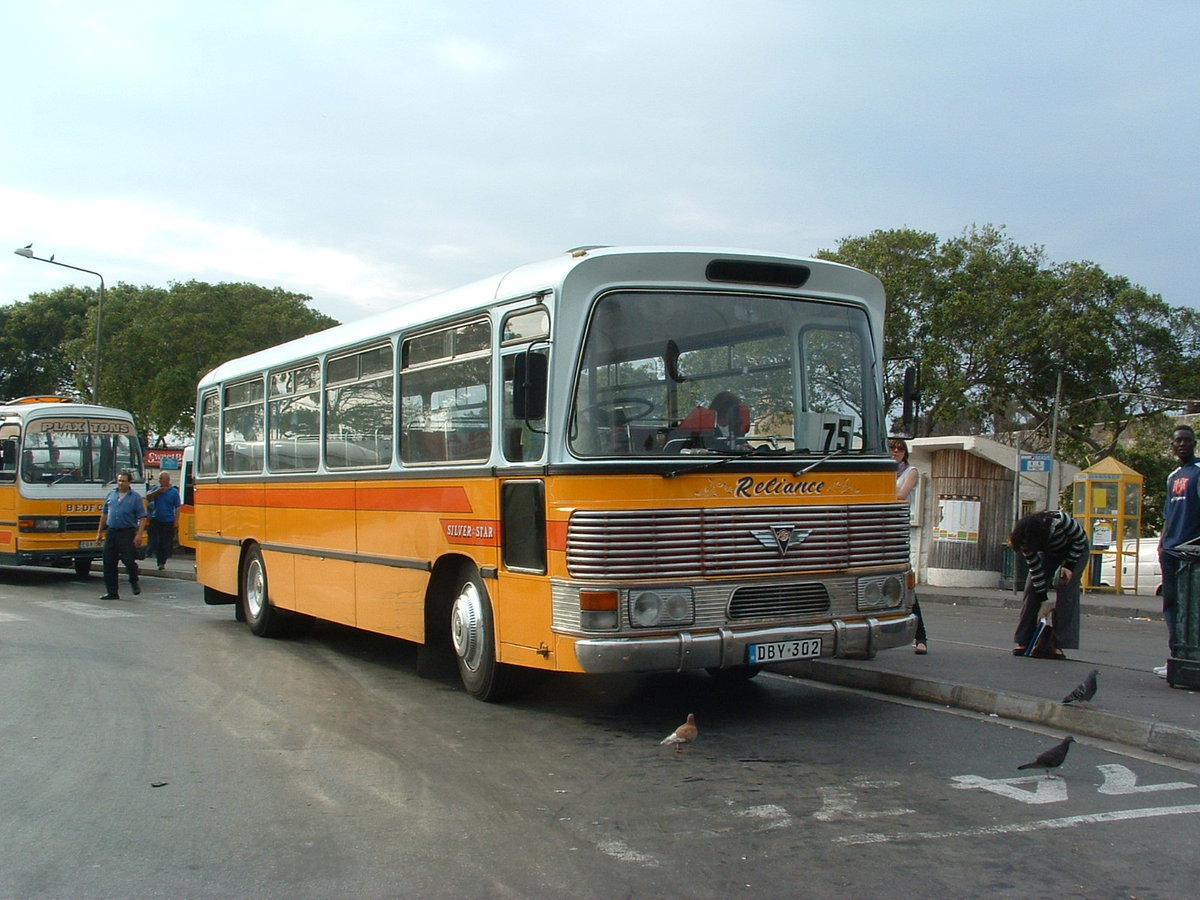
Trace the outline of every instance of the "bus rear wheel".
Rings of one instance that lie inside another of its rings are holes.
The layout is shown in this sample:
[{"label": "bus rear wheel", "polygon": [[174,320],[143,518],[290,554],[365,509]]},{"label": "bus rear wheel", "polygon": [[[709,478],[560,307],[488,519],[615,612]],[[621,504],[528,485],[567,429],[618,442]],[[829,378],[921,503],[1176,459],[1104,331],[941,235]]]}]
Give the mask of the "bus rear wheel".
[{"label": "bus rear wheel", "polygon": [[472,566],[465,566],[459,572],[450,613],[450,636],[462,682],[468,693],[484,702],[495,702],[507,696],[512,686],[513,670],[508,666],[497,661],[493,613],[486,590],[479,575]]}]

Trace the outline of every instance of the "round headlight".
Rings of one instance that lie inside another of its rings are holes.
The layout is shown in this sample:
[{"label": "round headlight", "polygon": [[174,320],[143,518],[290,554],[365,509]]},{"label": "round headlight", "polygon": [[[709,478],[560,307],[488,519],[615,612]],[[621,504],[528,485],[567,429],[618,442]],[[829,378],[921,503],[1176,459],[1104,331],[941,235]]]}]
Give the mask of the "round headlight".
[{"label": "round headlight", "polygon": [[879,605],[881,596],[881,585],[875,581],[871,581],[865,585],[863,593],[863,602],[865,606],[872,607]]},{"label": "round headlight", "polygon": [[903,585],[900,578],[893,576],[885,580],[883,587],[883,595],[887,600],[889,605],[899,605],[903,597]]},{"label": "round headlight", "polygon": [[650,591],[640,592],[635,598],[631,610],[631,620],[633,625],[640,627],[649,627],[657,624],[661,616],[662,600],[657,593]]}]

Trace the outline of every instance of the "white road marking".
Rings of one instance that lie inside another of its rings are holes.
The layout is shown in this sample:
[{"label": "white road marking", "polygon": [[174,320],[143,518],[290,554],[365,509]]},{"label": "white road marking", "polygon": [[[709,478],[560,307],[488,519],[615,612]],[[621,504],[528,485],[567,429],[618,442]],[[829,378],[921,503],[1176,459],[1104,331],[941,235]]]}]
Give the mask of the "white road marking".
[{"label": "white road marking", "polygon": [[647,866],[656,867],[661,864],[655,857],[630,848],[625,842],[618,840],[601,841],[597,846],[603,853],[621,861],[634,862]]},{"label": "white road marking", "polygon": [[[976,775],[953,776],[951,786],[957,789],[980,789],[1031,805],[1061,802],[1068,799],[1066,783],[1062,778],[1049,778],[1044,775],[1021,776],[1007,779],[990,779]],[[1033,791],[1018,786],[1025,784],[1034,784]]]},{"label": "white road marking", "polygon": [[34,601],[36,605],[62,612],[93,618],[108,618],[137,617],[139,614],[130,611],[74,601],[60,600],[47,600],[45,601]]},{"label": "white road marking", "polygon": [[0,623],[9,622],[28,622],[30,619],[11,613],[0,612]]},{"label": "white road marking", "polygon": [[766,821],[766,829],[789,827],[793,821],[790,815],[783,807],[776,804],[765,804],[747,808],[738,812],[737,815],[742,817],[762,819]]},{"label": "white road marking", "polygon": [[1027,833],[1046,830],[1065,829],[1085,825],[1178,815],[1200,814],[1200,804],[1171,807],[1161,807],[1124,810],[1043,820],[1018,824],[982,826],[953,831],[884,834],[880,833],[851,835],[832,839],[832,843],[855,845],[900,842],[914,840],[926,840],[994,835]]},{"label": "white road marking", "polygon": [[1117,795],[1187,789],[1194,788],[1198,785],[1185,782],[1173,782],[1150,785],[1137,785],[1137,775],[1121,764],[1105,764],[1097,766],[1104,776],[1104,783],[1097,789],[1100,794]]},{"label": "white road marking", "polygon": [[[875,810],[865,810],[860,807],[858,797],[845,786],[822,787],[817,789],[822,801],[822,807],[812,817],[822,822],[865,819],[905,815],[915,812],[912,808],[894,807]],[[883,788],[898,787],[900,782],[855,780],[850,785],[862,791]]]}]

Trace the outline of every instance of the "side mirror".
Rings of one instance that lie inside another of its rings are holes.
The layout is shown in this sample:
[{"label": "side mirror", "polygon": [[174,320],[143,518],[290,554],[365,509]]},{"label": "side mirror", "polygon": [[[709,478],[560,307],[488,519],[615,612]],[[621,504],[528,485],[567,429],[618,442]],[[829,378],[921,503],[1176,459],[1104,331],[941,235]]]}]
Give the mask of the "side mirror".
[{"label": "side mirror", "polygon": [[513,411],[514,417],[526,420],[537,420],[545,417],[548,374],[548,359],[547,354],[528,350],[516,357],[514,374],[513,395]]}]

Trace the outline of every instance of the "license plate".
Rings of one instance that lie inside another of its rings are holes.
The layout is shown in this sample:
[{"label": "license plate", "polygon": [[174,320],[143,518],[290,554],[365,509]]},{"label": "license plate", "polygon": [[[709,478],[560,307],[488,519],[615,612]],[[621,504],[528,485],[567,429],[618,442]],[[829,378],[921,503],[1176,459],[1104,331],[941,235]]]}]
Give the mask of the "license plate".
[{"label": "license plate", "polygon": [[747,663],[757,665],[818,657],[821,653],[821,638],[807,638],[749,645],[747,649]]},{"label": "license plate", "polygon": [[101,549],[103,546],[103,542],[99,541],[79,541],[79,549]]}]

